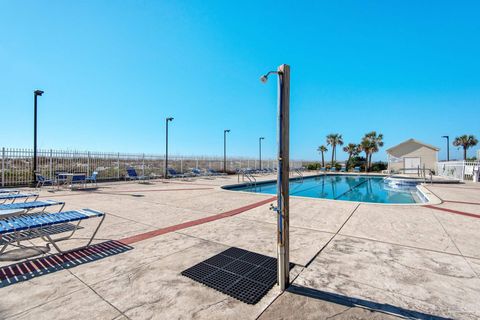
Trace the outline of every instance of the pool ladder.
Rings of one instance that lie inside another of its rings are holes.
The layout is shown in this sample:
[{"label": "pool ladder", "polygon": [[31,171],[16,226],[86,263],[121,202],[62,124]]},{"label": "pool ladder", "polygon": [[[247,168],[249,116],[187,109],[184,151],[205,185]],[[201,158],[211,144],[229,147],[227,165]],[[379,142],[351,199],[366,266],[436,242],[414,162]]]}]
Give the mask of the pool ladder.
[{"label": "pool ladder", "polygon": [[239,173],[238,178],[238,182],[240,182],[240,173],[242,176],[242,181],[245,181],[245,177],[246,177],[248,181],[247,184],[248,186],[252,186],[252,185],[256,187],[257,182],[255,177],[250,173],[244,170],[241,170]]},{"label": "pool ladder", "polygon": [[303,182],[304,176],[302,172],[298,169],[293,169],[295,170],[291,171],[292,174],[296,174],[295,173],[299,175],[301,182]]}]

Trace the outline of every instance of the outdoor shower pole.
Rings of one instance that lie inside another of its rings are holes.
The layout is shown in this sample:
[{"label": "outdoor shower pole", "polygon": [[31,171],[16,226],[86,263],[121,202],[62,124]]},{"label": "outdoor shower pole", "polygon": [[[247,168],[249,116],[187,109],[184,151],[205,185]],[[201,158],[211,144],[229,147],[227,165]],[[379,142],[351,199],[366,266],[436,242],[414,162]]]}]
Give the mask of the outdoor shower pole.
[{"label": "outdoor shower pole", "polygon": [[259,78],[262,83],[266,83],[270,74],[274,73],[278,75],[278,127],[277,131],[278,147],[278,161],[277,184],[277,207],[270,207],[277,212],[277,274],[278,276],[277,281],[281,290],[284,291],[289,285],[289,272],[290,268],[289,257],[289,120],[290,86],[290,65],[283,64],[278,67],[277,71],[270,71]]},{"label": "outdoor shower pole", "polygon": [[277,190],[277,207],[278,213],[277,236],[278,275],[278,284],[283,292],[289,285],[289,272],[290,268],[289,257],[289,117],[290,83],[290,65],[283,64],[279,66],[277,70],[278,74],[278,85],[279,89],[278,96],[278,167]]},{"label": "outdoor shower pole", "polygon": [[446,138],[447,144],[447,161],[449,161],[449,136],[442,136],[442,138]]},{"label": "outdoor shower pole", "polygon": [[166,143],[165,160],[165,171],[164,173],[165,179],[168,179],[168,123],[174,119],[173,117],[167,117],[166,120]]},{"label": "outdoor shower pole", "polygon": [[224,173],[226,173],[226,134],[230,132],[230,129],[226,129],[225,131],[224,129],[224,169]]},{"label": "outdoor shower pole", "polygon": [[44,91],[40,90],[35,90],[34,93],[34,135],[33,156],[33,170],[32,172],[33,184],[34,186],[36,182],[36,178],[35,174],[37,170],[37,97],[43,95]]},{"label": "outdoor shower pole", "polygon": [[265,137],[259,137],[259,170],[263,169],[262,168],[262,145],[261,143],[264,138]]}]

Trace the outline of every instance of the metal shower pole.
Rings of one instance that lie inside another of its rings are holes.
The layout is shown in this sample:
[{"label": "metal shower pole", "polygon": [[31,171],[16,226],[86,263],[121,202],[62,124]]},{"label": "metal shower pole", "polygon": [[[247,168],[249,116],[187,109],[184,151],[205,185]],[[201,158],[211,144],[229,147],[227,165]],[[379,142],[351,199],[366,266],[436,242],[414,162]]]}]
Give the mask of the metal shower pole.
[{"label": "metal shower pole", "polygon": [[277,213],[277,271],[278,276],[277,281],[282,292],[290,285],[289,276],[290,265],[289,260],[289,165],[289,120],[290,86],[290,65],[283,64],[278,67],[277,71],[270,71],[259,79],[264,83],[266,83],[270,74],[275,73],[278,75],[278,127],[277,131],[278,147],[278,161],[277,184],[277,206],[273,208]]}]

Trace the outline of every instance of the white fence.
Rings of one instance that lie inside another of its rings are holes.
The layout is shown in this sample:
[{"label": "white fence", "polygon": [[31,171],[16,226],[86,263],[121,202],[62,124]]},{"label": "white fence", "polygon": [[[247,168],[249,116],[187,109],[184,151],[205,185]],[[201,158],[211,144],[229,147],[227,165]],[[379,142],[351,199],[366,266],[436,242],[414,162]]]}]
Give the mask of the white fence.
[{"label": "white fence", "polygon": [[462,181],[475,181],[474,177],[478,176],[479,165],[480,167],[480,161],[451,161],[447,162],[437,162],[437,175]]},{"label": "white fence", "polygon": [[[97,180],[119,180],[125,178],[127,166],[135,168],[140,175],[164,175],[165,155],[134,154],[101,152],[52,150],[37,150],[37,171],[46,177],[52,179],[57,172],[85,173],[89,175],[94,171],[98,172]],[[1,186],[27,185],[33,180],[33,149],[1,148]],[[179,172],[185,172],[192,168],[211,168],[218,171],[223,171],[223,157],[193,156],[169,156],[169,166]],[[233,172],[242,168],[260,168],[259,159],[243,158],[227,158],[227,172]],[[262,159],[262,168],[276,168],[277,162],[272,159]],[[303,161],[291,161],[290,166],[295,169],[303,166]]]}]

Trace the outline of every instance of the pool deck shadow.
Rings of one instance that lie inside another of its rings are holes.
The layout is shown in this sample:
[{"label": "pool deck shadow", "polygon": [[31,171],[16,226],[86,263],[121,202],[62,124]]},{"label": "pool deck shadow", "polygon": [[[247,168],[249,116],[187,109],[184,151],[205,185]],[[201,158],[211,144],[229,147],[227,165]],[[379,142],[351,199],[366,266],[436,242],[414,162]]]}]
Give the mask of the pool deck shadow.
[{"label": "pool deck shadow", "polygon": [[404,318],[422,319],[429,320],[442,320],[453,319],[420,312],[399,307],[389,304],[385,304],[335,293],[324,291],[311,288],[300,286],[294,284],[287,287],[287,292],[294,294],[325,301],[352,308],[358,307],[367,309],[371,311],[383,313]]}]

